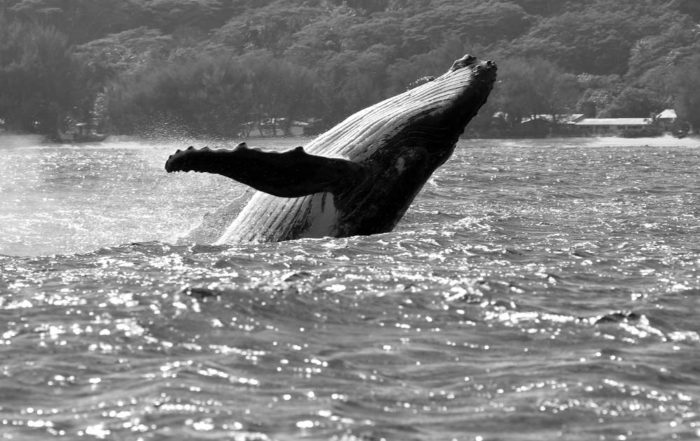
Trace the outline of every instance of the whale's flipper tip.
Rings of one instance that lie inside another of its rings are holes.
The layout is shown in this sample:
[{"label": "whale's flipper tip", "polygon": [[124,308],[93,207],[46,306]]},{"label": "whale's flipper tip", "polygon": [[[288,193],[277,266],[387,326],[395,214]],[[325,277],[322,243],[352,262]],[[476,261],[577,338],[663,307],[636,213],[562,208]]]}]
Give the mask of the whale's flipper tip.
[{"label": "whale's flipper tip", "polygon": [[169,156],[165,164],[165,169],[168,173],[180,171],[196,171],[196,164],[192,161],[193,157],[192,152],[202,152],[211,151],[208,147],[198,150],[193,146],[189,146],[187,149],[183,150],[178,149],[175,153]]}]

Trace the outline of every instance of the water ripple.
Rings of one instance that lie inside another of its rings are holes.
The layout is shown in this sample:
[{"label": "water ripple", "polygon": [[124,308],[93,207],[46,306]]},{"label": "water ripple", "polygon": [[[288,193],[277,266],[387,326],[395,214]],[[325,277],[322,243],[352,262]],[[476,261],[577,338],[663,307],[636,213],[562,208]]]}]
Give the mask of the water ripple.
[{"label": "water ripple", "polygon": [[[3,194],[3,235],[0,242],[0,426],[4,436],[19,439],[75,438],[280,440],[301,438],[342,440],[515,439],[692,439],[699,436],[700,329],[696,316],[700,289],[699,196],[696,190],[697,148],[685,146],[590,145],[586,148],[565,142],[479,142],[469,142],[428,184],[395,232],[368,237],[310,239],[274,244],[231,246],[176,244],[175,238],[221,204],[242,194],[240,187],[209,177],[181,175],[174,179],[154,178],[171,146],[110,145],[86,150],[47,147],[9,150],[8,177],[22,186]],[[35,161],[16,160],[33,154]]]}]

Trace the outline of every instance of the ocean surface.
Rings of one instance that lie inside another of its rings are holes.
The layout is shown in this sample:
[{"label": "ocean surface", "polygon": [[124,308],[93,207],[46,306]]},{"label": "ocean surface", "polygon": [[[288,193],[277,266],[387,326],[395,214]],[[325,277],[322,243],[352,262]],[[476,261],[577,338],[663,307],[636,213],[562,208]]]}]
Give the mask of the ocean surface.
[{"label": "ocean surface", "polygon": [[[462,140],[452,159],[430,179],[395,232],[367,237],[312,239],[256,245],[215,246],[177,242],[207,214],[232,201],[246,202],[246,188],[223,177],[203,174],[166,174],[163,165],[168,155],[188,141],[153,142],[117,139],[96,145],[42,145],[32,138],[0,137],[0,440],[85,439],[128,440],[325,440],[348,441],[411,440],[691,440],[700,435],[700,139]],[[304,140],[249,140],[257,147],[294,147]]]}]

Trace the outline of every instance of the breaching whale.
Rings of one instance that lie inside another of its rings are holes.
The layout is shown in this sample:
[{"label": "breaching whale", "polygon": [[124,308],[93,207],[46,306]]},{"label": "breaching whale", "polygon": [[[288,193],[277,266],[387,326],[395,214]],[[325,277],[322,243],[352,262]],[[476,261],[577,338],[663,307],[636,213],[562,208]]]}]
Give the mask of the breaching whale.
[{"label": "breaching whale", "polygon": [[206,148],[179,150],[168,158],[165,167],[167,172],[190,171],[215,173],[228,177],[258,190],[233,221],[219,232],[213,244],[227,244],[245,242],[270,242],[312,237],[342,237],[389,232],[395,227],[432,173],[449,158],[466,126],[485,102],[495,82],[497,65],[491,61],[480,61],[468,54],[456,61],[446,73],[423,84],[356,113],[302,147],[284,152],[270,152],[249,148],[243,143],[232,150]]}]

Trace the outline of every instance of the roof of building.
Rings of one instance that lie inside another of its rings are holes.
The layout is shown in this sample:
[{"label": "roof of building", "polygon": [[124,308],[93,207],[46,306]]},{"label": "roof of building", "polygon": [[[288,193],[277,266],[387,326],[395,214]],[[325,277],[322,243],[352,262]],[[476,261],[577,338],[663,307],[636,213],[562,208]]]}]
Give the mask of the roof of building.
[{"label": "roof of building", "polygon": [[666,109],[657,115],[658,120],[659,119],[664,119],[673,120],[677,118],[676,110],[672,109]]},{"label": "roof of building", "polygon": [[606,126],[610,127],[627,126],[645,126],[651,124],[651,119],[647,118],[586,118],[571,124],[577,126]]},{"label": "roof of building", "polygon": [[525,118],[520,122],[525,123],[531,122],[537,120],[541,120],[551,122],[555,121],[559,123],[569,123],[581,120],[585,116],[582,114],[560,114],[556,115],[546,114],[536,114]]}]

